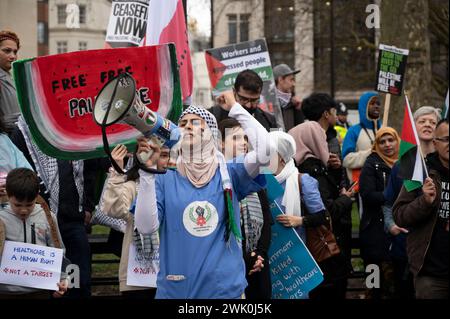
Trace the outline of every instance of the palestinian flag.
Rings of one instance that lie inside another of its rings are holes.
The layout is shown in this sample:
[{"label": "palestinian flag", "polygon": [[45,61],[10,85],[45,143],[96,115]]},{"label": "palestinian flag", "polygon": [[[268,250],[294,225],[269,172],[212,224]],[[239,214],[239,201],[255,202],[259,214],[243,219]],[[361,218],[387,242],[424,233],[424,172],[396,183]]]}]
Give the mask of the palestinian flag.
[{"label": "palestinian flag", "polygon": [[105,48],[112,48],[136,46],[147,46],[170,43],[174,43],[176,48],[176,57],[182,92],[183,102],[192,95],[193,85],[193,75],[185,13],[182,0],[112,0],[111,11],[107,30]]},{"label": "palestinian flag", "polygon": [[399,154],[400,160],[399,176],[404,180],[404,185],[407,191],[409,192],[422,186],[426,176],[426,169],[423,158],[419,149],[420,145],[415,125],[409,104],[408,98],[405,96],[406,100],[403,125],[402,128],[400,150]]},{"label": "palestinian flag", "polygon": [[[152,46],[82,51],[41,57],[18,61],[13,64],[13,70],[21,112],[28,126],[34,141],[41,151],[51,157],[68,160],[77,160],[102,157],[106,156],[103,149],[101,127],[95,122],[92,114],[96,97],[103,86],[112,78],[123,72],[131,73],[136,81],[136,96],[150,109],[176,123],[182,111],[181,89],[176,61],[176,53],[174,44]],[[137,138],[141,133],[129,125],[116,123],[106,128],[107,135],[112,148],[119,143],[127,145],[132,152]]]}]

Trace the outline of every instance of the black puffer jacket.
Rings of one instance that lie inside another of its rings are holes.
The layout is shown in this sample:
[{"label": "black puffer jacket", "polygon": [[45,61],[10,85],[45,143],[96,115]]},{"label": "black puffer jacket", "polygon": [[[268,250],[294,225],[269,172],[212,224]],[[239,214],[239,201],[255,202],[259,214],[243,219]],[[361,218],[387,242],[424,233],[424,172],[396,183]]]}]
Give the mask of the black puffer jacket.
[{"label": "black puffer jacket", "polygon": [[392,169],[385,163],[377,153],[372,153],[367,159],[361,171],[359,186],[363,205],[363,211],[360,223],[360,235],[361,255],[365,262],[372,263],[377,263],[388,259],[388,254],[389,242],[388,237],[384,230],[384,218],[382,210],[382,206],[385,202],[385,198],[383,193],[388,181]]},{"label": "black puffer jacket", "polygon": [[336,183],[336,179],[330,175],[327,169],[319,159],[315,158],[308,158],[297,167],[301,173],[306,173],[318,180],[320,193],[323,202],[332,219],[333,232],[336,237],[339,246],[343,248],[348,245],[342,241],[345,225],[351,224],[351,211],[352,201],[348,196],[340,195],[340,185]]}]

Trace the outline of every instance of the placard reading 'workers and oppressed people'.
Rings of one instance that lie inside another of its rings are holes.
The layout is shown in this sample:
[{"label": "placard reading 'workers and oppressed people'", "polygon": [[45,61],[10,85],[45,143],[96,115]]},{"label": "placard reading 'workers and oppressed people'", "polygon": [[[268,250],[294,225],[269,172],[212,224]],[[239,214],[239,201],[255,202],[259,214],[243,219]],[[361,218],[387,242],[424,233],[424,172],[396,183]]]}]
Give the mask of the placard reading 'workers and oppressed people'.
[{"label": "placard reading 'workers and oppressed people'", "polygon": [[0,283],[28,287],[51,290],[58,290],[57,282],[60,283],[61,268],[63,256],[63,250],[58,248],[48,247],[19,242],[15,242],[6,240],[0,264]]},{"label": "placard reading 'workers and oppressed people'", "polygon": [[387,93],[394,95],[401,95],[406,67],[407,59],[410,50],[397,48],[393,46],[388,46],[380,43],[379,50],[379,55],[377,71],[376,91]]},{"label": "placard reading 'workers and oppressed people'", "polygon": [[272,217],[275,222],[271,228],[272,235],[269,251],[269,258],[272,287],[272,299],[307,299],[309,292],[320,284],[323,280],[323,273],[302,240],[293,228],[287,228],[278,222],[276,222],[276,216],[283,214],[282,210],[276,201],[284,192],[281,186],[271,174],[266,174],[267,190],[271,209]]},{"label": "placard reading 'workers and oppressed people'", "polygon": [[278,125],[283,128],[283,119],[276,95],[275,85],[269,53],[265,39],[256,39],[258,40],[243,42],[219,48],[209,49],[205,51],[205,56],[210,82],[213,89],[213,95],[216,96],[225,91],[232,89],[236,78],[239,72],[249,69],[253,70],[260,76],[263,81],[263,88],[261,94],[260,108],[275,115]]}]

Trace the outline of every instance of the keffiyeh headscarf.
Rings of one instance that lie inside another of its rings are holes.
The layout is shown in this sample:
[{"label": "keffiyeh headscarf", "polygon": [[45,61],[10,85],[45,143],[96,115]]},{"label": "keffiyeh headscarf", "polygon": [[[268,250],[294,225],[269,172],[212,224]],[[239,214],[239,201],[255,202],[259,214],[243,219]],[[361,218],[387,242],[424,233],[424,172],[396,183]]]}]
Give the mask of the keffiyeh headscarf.
[{"label": "keffiyeh headscarf", "polygon": [[[217,149],[217,143],[218,135],[217,123],[213,115],[205,109],[192,105],[184,111],[180,117],[181,120],[186,114],[195,114],[202,118],[207,124],[202,133],[201,145],[194,145],[192,150],[188,148],[183,150],[183,143],[181,140],[180,155],[177,160],[177,170],[184,176],[186,176],[195,187],[199,188],[209,183],[215,174],[217,168],[221,162],[221,157]],[[229,180],[228,172],[226,171],[226,179]]]},{"label": "keffiyeh headscarf", "polygon": [[210,112],[203,108],[191,104],[180,116],[180,121],[186,114],[195,114],[202,118],[207,124],[205,128],[202,132],[202,138],[199,152],[195,152],[199,147],[194,144],[194,154],[190,154],[183,151],[183,146],[180,147],[180,155],[177,160],[177,170],[191,182],[195,187],[199,188],[209,183],[216,173],[218,167],[220,171],[222,184],[225,198],[227,224],[225,237],[228,242],[231,231],[238,240],[242,239],[234,217],[234,212],[232,202],[232,186],[224,156],[218,149],[219,133],[216,119]]},{"label": "keffiyeh headscarf", "polygon": [[190,114],[194,114],[199,116],[203,119],[204,119],[207,125],[210,130],[215,141],[217,144],[217,142],[219,138],[219,132],[217,123],[216,119],[212,113],[205,109],[194,105],[191,105],[181,114],[180,119],[184,117],[185,115]]}]

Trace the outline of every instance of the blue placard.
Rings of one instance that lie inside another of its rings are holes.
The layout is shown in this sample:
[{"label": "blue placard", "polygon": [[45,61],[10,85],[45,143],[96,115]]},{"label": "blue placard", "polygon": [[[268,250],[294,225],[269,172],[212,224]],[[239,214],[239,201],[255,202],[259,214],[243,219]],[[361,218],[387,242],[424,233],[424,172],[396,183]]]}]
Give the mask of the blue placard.
[{"label": "blue placard", "polygon": [[272,299],[307,299],[309,292],[320,284],[323,280],[323,274],[316,262],[297,233],[293,228],[286,228],[275,220],[276,216],[284,213],[275,200],[281,196],[284,191],[281,186],[271,174],[266,174],[267,189],[271,210],[272,216],[275,222],[271,229],[272,233],[271,244],[269,250],[269,260],[271,273],[272,287]]}]

